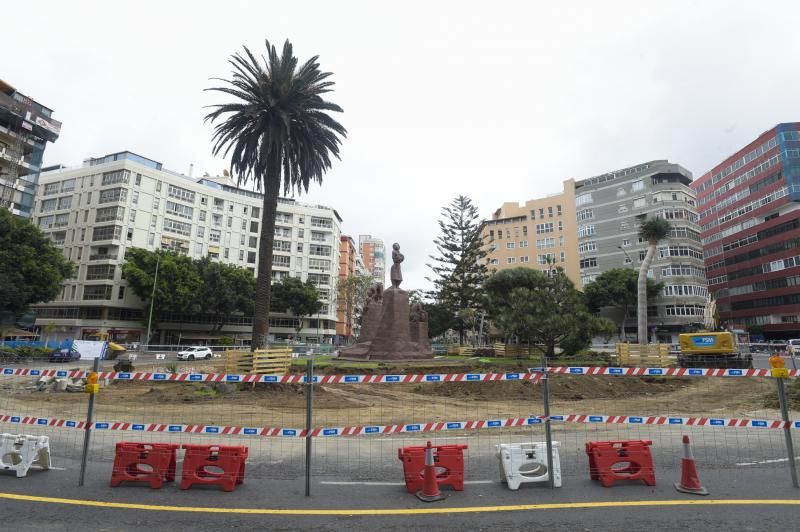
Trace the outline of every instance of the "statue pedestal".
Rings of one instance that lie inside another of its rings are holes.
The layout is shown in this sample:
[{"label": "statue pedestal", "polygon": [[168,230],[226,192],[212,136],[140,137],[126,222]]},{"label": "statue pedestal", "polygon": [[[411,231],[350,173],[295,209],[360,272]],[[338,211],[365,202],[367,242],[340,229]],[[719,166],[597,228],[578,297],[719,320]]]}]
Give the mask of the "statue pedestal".
[{"label": "statue pedestal", "polygon": [[412,341],[411,336],[409,317],[409,303],[408,292],[395,287],[384,289],[381,317],[380,322],[368,350],[368,359],[373,360],[395,360],[428,359],[433,358],[430,349],[425,349],[417,343]]}]

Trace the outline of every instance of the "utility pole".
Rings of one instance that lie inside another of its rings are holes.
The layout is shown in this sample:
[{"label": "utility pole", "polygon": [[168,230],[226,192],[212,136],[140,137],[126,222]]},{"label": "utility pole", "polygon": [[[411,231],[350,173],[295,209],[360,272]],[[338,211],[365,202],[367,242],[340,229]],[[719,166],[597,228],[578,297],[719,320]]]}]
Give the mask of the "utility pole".
[{"label": "utility pole", "polygon": [[160,260],[160,255],[157,255],[157,259],[151,296],[151,301],[148,322],[147,333],[145,341],[146,341],[149,347],[153,309],[154,299],[156,289]]},{"label": "utility pole", "polygon": [[633,262],[631,258],[625,249],[622,248],[622,246],[617,246],[623,253],[628,261],[631,268],[632,270],[633,268]]}]

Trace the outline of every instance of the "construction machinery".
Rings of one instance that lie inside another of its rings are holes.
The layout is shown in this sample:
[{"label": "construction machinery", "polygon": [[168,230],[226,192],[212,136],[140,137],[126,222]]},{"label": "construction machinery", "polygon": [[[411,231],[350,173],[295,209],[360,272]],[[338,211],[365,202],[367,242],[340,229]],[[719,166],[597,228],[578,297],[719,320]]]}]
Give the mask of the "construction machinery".
[{"label": "construction machinery", "polygon": [[712,368],[732,368],[747,369],[752,368],[752,354],[740,352],[733,333],[725,331],[723,332],[700,332],[679,334],[679,340],[680,352],[678,356],[678,362],[681,367]]}]

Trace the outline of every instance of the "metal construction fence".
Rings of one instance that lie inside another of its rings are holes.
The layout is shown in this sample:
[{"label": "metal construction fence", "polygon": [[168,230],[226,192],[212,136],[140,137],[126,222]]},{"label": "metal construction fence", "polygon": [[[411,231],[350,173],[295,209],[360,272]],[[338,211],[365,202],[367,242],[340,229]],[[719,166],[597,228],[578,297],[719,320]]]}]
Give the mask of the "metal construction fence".
[{"label": "metal construction fence", "polygon": [[[497,479],[496,444],[544,441],[547,422],[560,449],[562,474],[567,478],[587,476],[585,442],[608,440],[651,440],[657,471],[680,471],[682,434],[691,435],[697,460],[708,476],[720,471],[746,482],[754,469],[774,469],[777,481],[792,485],[787,467],[794,462],[787,452],[800,433],[800,370],[788,370],[788,379],[775,379],[764,369],[567,367],[486,373],[471,372],[445,373],[453,368],[434,368],[416,373],[395,373],[392,365],[350,374],[318,372],[309,380],[303,372],[281,376],[221,374],[199,363],[173,372],[157,365],[145,371],[121,373],[100,369],[101,388],[95,400],[88,458],[90,464],[113,461],[116,441],[231,444],[249,446],[248,477],[299,479],[306,473],[306,438],[313,440],[310,475],[341,480],[402,480],[397,448],[425,442],[468,443],[466,466],[469,479]],[[87,420],[88,394],[75,390],[88,369],[57,369],[0,367],[0,432],[50,436],[53,456],[73,468],[81,457]],[[779,398],[779,387],[784,388],[785,402]],[[545,400],[551,413],[546,417]]]}]

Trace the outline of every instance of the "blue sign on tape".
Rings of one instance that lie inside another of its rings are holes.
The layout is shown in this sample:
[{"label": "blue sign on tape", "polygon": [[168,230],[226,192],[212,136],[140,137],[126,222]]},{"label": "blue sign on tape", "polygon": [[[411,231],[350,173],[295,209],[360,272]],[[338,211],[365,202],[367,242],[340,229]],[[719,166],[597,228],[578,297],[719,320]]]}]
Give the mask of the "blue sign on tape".
[{"label": "blue sign on tape", "polygon": [[59,371],[56,372],[56,376],[59,377],[66,377],[68,372],[59,370]]},{"label": "blue sign on tape", "polygon": [[4,374],[8,375],[12,375],[14,374],[14,370],[11,368],[4,368],[3,373]]},{"label": "blue sign on tape", "polygon": [[41,374],[41,370],[37,370],[35,369],[30,371],[30,375],[35,376],[37,376]]},{"label": "blue sign on tape", "polygon": [[753,420],[752,422],[752,426],[757,427],[767,427],[767,422],[762,420]]},{"label": "blue sign on tape", "polygon": [[597,422],[602,422],[604,421],[604,417],[602,416],[589,416],[589,421],[592,422],[596,423]]},{"label": "blue sign on tape", "polygon": [[609,374],[619,375],[623,374],[623,369],[621,368],[609,368],[608,371]]},{"label": "blue sign on tape", "polygon": [[94,426],[95,429],[108,429],[109,427],[109,423],[105,422],[96,422]]},{"label": "blue sign on tape", "polygon": [[661,375],[663,374],[663,370],[662,369],[654,368],[649,368],[647,374],[650,375]]},{"label": "blue sign on tape", "polygon": [[13,416],[10,418],[10,422],[15,423],[19,423],[21,419],[19,416]]},{"label": "blue sign on tape", "polygon": [[368,427],[364,427],[364,433],[371,434],[380,432],[380,427],[378,426],[366,426]]},{"label": "blue sign on tape", "polygon": [[400,382],[401,378],[400,376],[396,375],[386,375],[384,378],[385,382]]},{"label": "blue sign on tape", "polygon": [[141,424],[134,424],[131,426],[131,430],[136,431],[144,431],[145,429],[145,425]]},{"label": "blue sign on tape", "polygon": [[73,428],[77,426],[77,422],[73,421],[66,421],[65,424],[67,427],[71,427]]},{"label": "blue sign on tape", "polygon": [[45,418],[37,418],[37,419],[36,423],[39,425],[46,425],[48,424],[48,420]]},{"label": "blue sign on tape", "polygon": [[161,373],[153,373],[152,376],[153,380],[167,380],[167,374]]},{"label": "blue sign on tape", "polygon": [[479,374],[467,374],[465,378],[466,378],[467,381],[480,381],[481,379],[481,375]]},{"label": "blue sign on tape", "polygon": [[508,380],[516,380],[520,379],[520,374],[518,373],[506,373],[505,377],[507,381]]},{"label": "blue sign on tape", "polygon": [[688,371],[689,375],[703,375],[704,371],[701,369],[689,369]]},{"label": "blue sign on tape", "polygon": [[255,428],[244,428],[242,432],[246,435],[257,435],[259,431]]},{"label": "blue sign on tape", "polygon": [[130,380],[132,377],[131,373],[118,373],[117,375],[117,379],[122,380]]},{"label": "blue sign on tape", "polygon": [[219,427],[215,426],[206,426],[204,430],[204,432],[209,433],[215,433],[213,434],[219,433],[220,429]]},{"label": "blue sign on tape", "polygon": [[525,421],[529,425],[534,424],[538,424],[542,423],[542,420],[538,418],[534,417],[535,418],[529,418]]},{"label": "blue sign on tape", "polygon": [[283,429],[282,431],[282,435],[287,436],[296,436],[297,432],[295,429]]},{"label": "blue sign on tape", "polygon": [[562,415],[551,415],[550,418],[553,421],[562,421],[564,420],[564,416]]},{"label": "blue sign on tape", "polygon": [[580,367],[570,367],[569,369],[569,373],[572,374],[583,374],[584,372],[584,368]]},{"label": "blue sign on tape", "polygon": [[487,426],[490,427],[498,427],[502,425],[502,422],[499,420],[491,420],[487,422]]},{"label": "blue sign on tape", "polygon": [[171,432],[182,432],[183,430],[183,426],[181,425],[169,425],[168,427],[168,431]]},{"label": "blue sign on tape", "polygon": [[441,379],[440,375],[426,375],[425,378],[426,381],[431,382],[436,382],[441,380]]},{"label": "blue sign on tape", "polygon": [[681,418],[669,418],[668,421],[669,424],[683,424],[683,419]]},{"label": "blue sign on tape", "polygon": [[743,371],[740,369],[731,369],[727,370],[729,375],[732,376],[741,376],[743,375]]},{"label": "blue sign on tape", "polygon": [[229,382],[238,382],[241,380],[241,376],[239,375],[226,375],[226,381]]},{"label": "blue sign on tape", "polygon": [[348,383],[359,382],[359,377],[357,376],[345,376],[344,381]]},{"label": "blue sign on tape", "polygon": [[462,423],[460,422],[449,422],[445,425],[447,429],[458,429],[462,428]]},{"label": "blue sign on tape", "polygon": [[203,375],[201,374],[190,374],[189,376],[189,380],[192,381],[202,381],[203,379]]},{"label": "blue sign on tape", "polygon": [[640,424],[644,422],[643,418],[641,417],[628,417],[628,422],[631,423],[636,424]]},{"label": "blue sign on tape", "polygon": [[323,429],[323,434],[324,436],[328,436],[337,435],[338,433],[338,429],[336,428],[330,428],[328,429]]},{"label": "blue sign on tape", "polygon": [[264,376],[262,376],[262,382],[278,382],[278,376],[266,375]]},{"label": "blue sign on tape", "polygon": [[725,423],[724,419],[710,419],[709,422],[710,425],[717,426],[723,426],[726,424]]},{"label": "blue sign on tape", "polygon": [[411,424],[405,426],[405,430],[408,432],[412,432],[419,431],[421,430],[421,426],[417,424]]}]

